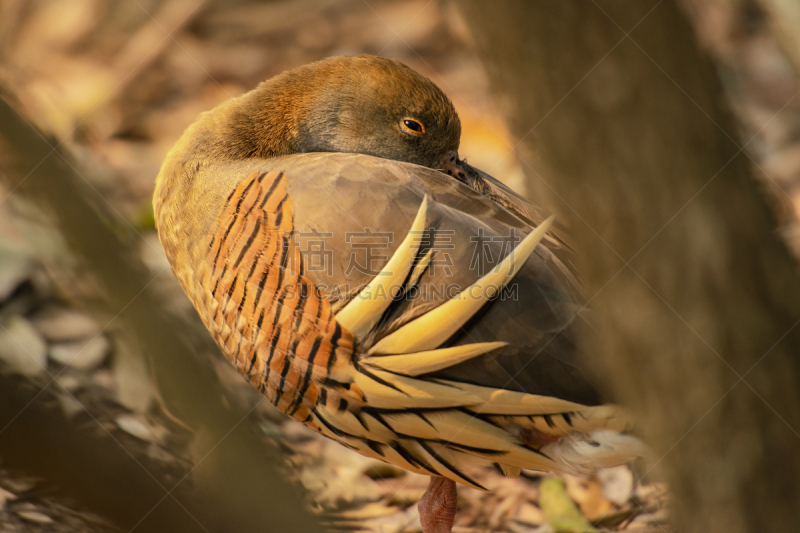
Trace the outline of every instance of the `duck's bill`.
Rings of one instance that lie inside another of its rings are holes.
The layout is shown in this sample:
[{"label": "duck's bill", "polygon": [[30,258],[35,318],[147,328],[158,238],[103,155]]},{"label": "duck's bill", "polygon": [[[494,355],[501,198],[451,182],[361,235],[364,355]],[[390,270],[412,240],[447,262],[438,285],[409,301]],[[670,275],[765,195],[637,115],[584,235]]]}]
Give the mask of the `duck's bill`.
[{"label": "duck's bill", "polygon": [[476,191],[490,198],[530,225],[538,225],[544,218],[533,204],[513,190],[495,178],[479,169],[468,164],[464,161],[459,159],[458,153],[453,151],[448,154],[440,171],[445,173],[464,183]]}]

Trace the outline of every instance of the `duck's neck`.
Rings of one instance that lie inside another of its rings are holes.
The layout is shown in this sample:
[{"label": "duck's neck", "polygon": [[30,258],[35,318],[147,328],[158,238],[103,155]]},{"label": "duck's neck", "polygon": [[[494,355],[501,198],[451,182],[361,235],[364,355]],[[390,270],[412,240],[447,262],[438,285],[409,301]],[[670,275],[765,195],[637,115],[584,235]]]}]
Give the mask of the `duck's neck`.
[{"label": "duck's neck", "polygon": [[269,158],[296,153],[297,124],[299,111],[298,106],[286,105],[286,95],[265,90],[262,86],[242,96],[228,101],[201,115],[197,121],[188,128],[173,150],[184,161],[209,160],[218,162],[257,158]]},{"label": "duck's neck", "polygon": [[[249,93],[224,103],[201,115],[185,132],[167,156],[157,177],[153,201],[155,219],[162,243],[173,266],[190,263],[184,256],[193,253],[191,244],[197,236],[206,234],[224,198],[247,174],[250,167],[232,170],[242,162],[252,159],[264,159],[298,152],[296,127],[304,97],[289,85],[271,80]],[[178,275],[182,282],[188,283],[188,278]]]}]

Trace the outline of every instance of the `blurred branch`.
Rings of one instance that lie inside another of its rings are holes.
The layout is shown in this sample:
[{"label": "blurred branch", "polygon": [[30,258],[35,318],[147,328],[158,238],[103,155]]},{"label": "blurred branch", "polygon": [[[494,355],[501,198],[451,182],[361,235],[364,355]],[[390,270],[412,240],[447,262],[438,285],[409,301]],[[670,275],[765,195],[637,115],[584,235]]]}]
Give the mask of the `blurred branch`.
[{"label": "blurred branch", "polygon": [[[229,406],[224,391],[208,359],[197,356],[180,333],[197,330],[193,324],[182,323],[165,312],[165,304],[148,288],[152,279],[133,250],[124,245],[104,223],[100,208],[90,201],[86,185],[53,141],[31,127],[12,106],[6,92],[0,92],[0,140],[14,159],[15,171],[4,175],[8,188],[26,195],[53,213],[67,241],[96,275],[108,295],[108,311],[134,336],[149,360],[167,407],[195,430],[194,448],[203,459],[192,471],[191,482],[179,483],[172,496],[209,531],[310,532],[319,529],[303,505],[302,496],[282,478],[276,464],[277,451],[265,445],[248,414]],[[65,466],[66,471],[84,467],[84,480],[61,476],[59,482],[87,498],[83,503],[117,521],[120,526],[131,529],[154,504],[158,508],[141,525],[142,530],[167,532],[196,530],[197,524],[147,475],[137,474],[126,451],[101,439],[89,446],[69,424],[35,423],[16,427],[27,430],[16,444],[30,443],[29,464],[41,459],[40,475],[52,474],[43,465],[56,466],[46,456],[59,446],[84,451],[80,456],[62,457],[75,463]],[[79,488],[87,479],[108,489],[99,494]],[[169,490],[177,484],[163,478],[159,481]],[[112,474],[118,486],[108,483],[107,475]],[[119,469],[113,465],[127,463],[129,469]],[[5,394],[13,389],[0,388]],[[2,398],[3,406],[12,405]],[[4,411],[4,420],[11,420]]]},{"label": "blurred branch", "polygon": [[[114,78],[122,80],[115,90],[115,94],[125,94],[125,88],[137,78],[132,73],[145,71],[148,67],[157,61],[168,47],[174,44],[173,35],[192,23],[193,19],[201,13],[202,0],[191,1],[181,0],[168,0],[160,4],[155,14],[151,16],[148,12],[143,10],[146,15],[145,22],[134,32],[114,58],[113,63],[116,74]],[[152,43],[156,43],[155,49]]]},{"label": "blurred branch", "polygon": [[797,267],[777,233],[773,215],[750,171],[750,164],[727,111],[714,68],[699,51],[693,31],[674,1],[603,0],[581,3],[554,0],[487,2],[471,0],[460,3],[495,87],[508,98],[513,133],[521,140],[518,151],[527,170],[529,196],[552,207],[575,233],[575,246],[586,262],[582,268],[603,340],[590,351],[609,396],[635,410],[643,436],[651,444],[676,496],[675,531],[724,533],[793,530],[800,519],[800,493],[795,488],[800,475],[800,397],[797,386],[800,381],[800,282]]}]

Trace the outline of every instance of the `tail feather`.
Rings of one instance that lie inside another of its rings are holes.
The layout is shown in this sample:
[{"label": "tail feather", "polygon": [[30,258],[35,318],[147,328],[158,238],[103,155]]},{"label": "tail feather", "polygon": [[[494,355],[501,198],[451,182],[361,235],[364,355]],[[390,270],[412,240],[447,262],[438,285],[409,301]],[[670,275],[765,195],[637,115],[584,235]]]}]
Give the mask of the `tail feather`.
[{"label": "tail feather", "polygon": [[575,433],[564,436],[556,442],[544,446],[541,451],[551,457],[562,469],[564,473],[576,474],[581,473],[592,473],[599,469],[620,465],[636,457],[647,456],[649,452],[647,446],[635,436],[621,433],[613,430],[602,429],[587,433]]}]

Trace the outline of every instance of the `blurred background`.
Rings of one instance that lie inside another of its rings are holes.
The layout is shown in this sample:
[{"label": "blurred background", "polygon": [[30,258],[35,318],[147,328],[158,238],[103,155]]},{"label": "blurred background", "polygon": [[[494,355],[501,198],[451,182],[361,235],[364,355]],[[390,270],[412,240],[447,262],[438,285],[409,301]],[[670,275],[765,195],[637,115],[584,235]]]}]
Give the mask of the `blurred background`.
[{"label": "blurred background", "polygon": [[[421,531],[415,505],[427,486],[427,479],[359,456],[320,437],[271,409],[217,353],[169,270],[154,229],[151,200],[155,176],[167,151],[197,115],[283,71],[331,55],[370,53],[397,59],[431,79],[451,97],[463,124],[461,156],[524,194],[525,178],[506,119],[511,105],[496,94],[475,50],[474,39],[457,3],[437,0],[230,0],[0,0],[0,94],[7,108],[0,117],[0,510],[1,531],[224,531],[233,519],[241,531],[337,530],[396,532]],[[701,46],[711,57],[725,89],[725,105],[733,111],[754,171],[780,220],[782,236],[796,254],[800,253],[800,83],[800,7],[776,0],[687,0],[684,4]],[[623,466],[590,478],[567,477],[563,498],[594,526],[611,530],[666,531],[667,515],[665,485]],[[456,531],[541,531],[552,518],[540,504],[541,476],[529,474],[512,481],[490,471],[476,473],[491,493],[461,489]],[[251,459],[265,462],[274,476],[259,475]],[[282,494],[283,501],[259,495]]]}]

